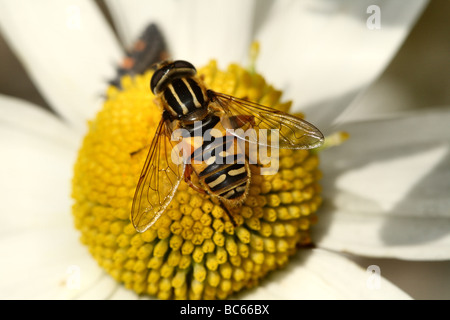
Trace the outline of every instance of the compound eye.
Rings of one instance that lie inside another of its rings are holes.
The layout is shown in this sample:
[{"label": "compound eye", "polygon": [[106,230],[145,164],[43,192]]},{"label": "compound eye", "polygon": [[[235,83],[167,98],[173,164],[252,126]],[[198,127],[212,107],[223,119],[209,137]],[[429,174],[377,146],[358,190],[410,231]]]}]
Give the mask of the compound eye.
[{"label": "compound eye", "polygon": [[151,91],[155,94],[159,93],[155,91],[162,79],[168,72],[170,68],[166,65],[156,70],[153,75],[151,79],[150,84]]},{"label": "compound eye", "polygon": [[153,75],[150,83],[150,87],[152,91],[155,95],[159,93],[174,79],[189,76],[193,76],[196,74],[196,70],[194,66],[190,63],[186,61],[180,60],[172,62],[166,62],[157,69]]}]

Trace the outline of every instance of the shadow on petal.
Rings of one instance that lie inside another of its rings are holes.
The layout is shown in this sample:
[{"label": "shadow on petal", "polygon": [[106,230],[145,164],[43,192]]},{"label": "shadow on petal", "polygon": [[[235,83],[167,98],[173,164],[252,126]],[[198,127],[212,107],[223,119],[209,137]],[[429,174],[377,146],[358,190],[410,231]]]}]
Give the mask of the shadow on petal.
[{"label": "shadow on petal", "polygon": [[450,152],[447,152],[443,158],[434,169],[425,176],[418,182],[414,186],[401,202],[396,205],[388,215],[389,217],[385,222],[380,235],[382,240],[388,245],[412,245],[430,242],[450,235],[450,215],[448,211],[450,207],[450,200],[449,196],[450,184]]},{"label": "shadow on petal", "polygon": [[327,248],[369,256],[381,256],[414,259],[441,259],[448,258],[450,239],[450,216],[448,210],[450,204],[448,193],[450,186],[450,146],[448,124],[450,113],[446,111],[417,113],[413,116],[361,123],[347,124],[343,129],[350,132],[350,139],[342,147],[326,150],[322,154],[323,186],[324,204],[319,213],[319,220],[314,237],[318,244]]},{"label": "shadow on petal", "polygon": [[369,8],[375,5],[379,8],[380,20],[384,26],[403,26],[409,22],[411,18],[415,13],[420,12],[426,8],[428,1],[426,0],[418,0],[412,1],[405,5],[404,1],[394,0],[375,1],[371,0],[363,0],[356,2],[351,2],[351,6],[346,0],[322,0],[310,4],[310,11],[325,14],[340,12],[354,19],[365,23],[371,15],[377,14],[377,10]]},{"label": "shadow on petal", "polygon": [[344,113],[351,112],[352,108],[351,104],[361,92],[363,88],[356,88],[356,89],[330,99],[321,100],[320,102],[314,103],[299,109],[298,110],[294,104],[293,111],[299,111],[305,114],[307,122],[309,121],[319,128],[325,135],[331,134],[335,132],[336,125],[333,123]]}]

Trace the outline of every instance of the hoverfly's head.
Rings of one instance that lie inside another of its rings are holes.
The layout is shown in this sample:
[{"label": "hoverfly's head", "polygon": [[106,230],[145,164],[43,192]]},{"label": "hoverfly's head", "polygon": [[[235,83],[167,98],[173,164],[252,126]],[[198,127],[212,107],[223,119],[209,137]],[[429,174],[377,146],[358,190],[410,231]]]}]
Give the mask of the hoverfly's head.
[{"label": "hoverfly's head", "polygon": [[196,70],[194,66],[190,63],[186,61],[180,60],[175,61],[165,61],[157,65],[156,70],[153,75],[150,82],[150,86],[152,91],[155,95],[163,91],[168,84],[172,81],[177,78],[193,76],[196,74]]}]

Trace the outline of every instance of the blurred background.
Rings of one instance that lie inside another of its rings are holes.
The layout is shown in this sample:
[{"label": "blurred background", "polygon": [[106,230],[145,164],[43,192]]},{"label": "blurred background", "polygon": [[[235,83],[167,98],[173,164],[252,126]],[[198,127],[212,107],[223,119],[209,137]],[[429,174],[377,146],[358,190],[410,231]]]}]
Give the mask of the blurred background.
[{"label": "blurred background", "polygon": [[[431,0],[428,6],[398,53],[386,70],[378,80],[363,97],[361,102],[366,104],[365,110],[383,105],[385,109],[394,112],[414,108],[423,108],[446,105],[450,105],[450,21],[448,17],[450,12],[450,0]],[[47,104],[34,86],[21,65],[0,34],[0,93],[21,98],[32,102],[50,110]],[[106,15],[108,22],[112,21],[102,0],[94,0]]]},{"label": "blurred background", "polygon": [[[365,105],[364,110],[376,110],[381,104],[387,112],[445,106],[450,106],[450,0],[431,0],[429,4],[396,56],[381,76],[360,99],[359,103]],[[380,266],[381,274],[416,299],[450,299],[450,262],[416,262],[385,259],[359,258],[355,261],[364,268],[374,264]],[[0,94],[17,97],[29,101],[46,109],[50,109],[29,78],[18,60],[0,35]],[[103,11],[108,21],[112,21],[102,0],[95,0]]]}]

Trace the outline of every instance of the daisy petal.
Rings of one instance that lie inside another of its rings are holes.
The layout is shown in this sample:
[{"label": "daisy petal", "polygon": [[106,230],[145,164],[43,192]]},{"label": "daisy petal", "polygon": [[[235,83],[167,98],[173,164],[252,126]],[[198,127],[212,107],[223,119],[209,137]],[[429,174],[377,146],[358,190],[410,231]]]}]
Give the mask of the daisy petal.
[{"label": "daisy petal", "polygon": [[120,61],[121,51],[113,34],[96,6],[93,2],[85,0],[74,1],[68,0],[55,1],[50,0],[30,1],[25,5],[20,1],[0,1],[0,29],[8,42],[17,53],[35,84],[52,107],[68,121],[79,129],[84,129],[86,119],[91,117],[97,112],[108,81],[114,76],[114,64]]},{"label": "daisy petal", "polygon": [[[53,212],[52,216],[65,216],[65,219],[57,218],[66,222],[57,225],[37,226],[31,230],[26,230],[0,237],[0,251],[2,255],[2,263],[0,267],[0,271],[3,276],[1,286],[0,295],[1,299],[59,299],[76,298],[86,291],[94,287],[103,273],[84,247],[80,245],[77,233],[72,226],[70,215],[66,212]],[[97,298],[106,298],[106,293],[102,294]],[[49,217],[42,218],[48,221]]]},{"label": "daisy petal", "polygon": [[321,127],[328,127],[333,121],[355,98],[358,94],[380,75],[397,51],[427,3],[425,0],[413,0],[405,4],[400,0],[379,0],[349,1],[345,0],[331,1],[324,0],[298,1],[283,0],[273,2],[273,6],[267,9],[267,17],[256,35],[262,46],[259,68],[275,85],[284,89],[287,97],[294,100],[295,105],[307,114],[309,120]]},{"label": "daisy petal", "polygon": [[263,299],[267,300],[286,299],[300,300],[315,299],[411,299],[408,295],[382,277],[379,269],[375,266],[370,266],[365,270],[339,254],[318,249],[314,249],[309,252],[300,251],[285,269],[274,273],[257,288],[243,295],[243,299]]},{"label": "daisy petal", "polygon": [[343,145],[338,148],[326,150],[323,154],[324,187],[325,205],[320,216],[320,222],[316,228],[317,232],[318,246],[368,256],[391,257],[413,260],[441,260],[450,258],[450,199],[447,194],[450,189],[450,126],[450,108],[432,112],[415,114],[399,118],[380,120],[370,122],[349,124],[344,129],[350,132],[350,139]]},{"label": "daisy petal", "polygon": [[0,96],[0,141],[2,152],[2,164],[0,171],[2,178],[0,185],[0,191],[2,198],[0,211],[3,215],[0,227],[2,234],[9,234],[21,229],[33,228],[37,226],[44,226],[48,224],[47,215],[53,212],[68,212],[70,208],[70,183],[76,148],[78,142],[75,133],[63,126],[57,118],[37,107],[19,100]]},{"label": "daisy petal", "polygon": [[248,1],[230,0],[225,2],[220,0],[183,0],[179,1],[171,0],[167,1],[107,0],[107,4],[121,36],[128,47],[133,42],[149,23],[154,22],[159,26],[167,41],[172,58],[188,60],[197,65],[204,64],[210,59],[217,59],[220,65],[224,66],[231,62],[240,62],[247,57],[248,48],[250,44],[253,20],[253,10],[255,6],[255,1]]},{"label": "daisy petal", "polygon": [[348,257],[364,268],[371,265],[375,265],[379,266],[381,274],[410,295],[413,299],[420,300],[450,300],[450,286],[443,279],[450,279],[450,261],[418,261],[378,258],[353,256]]},{"label": "daisy petal", "polygon": [[29,103],[0,95],[0,147],[3,151],[2,156],[0,191],[2,198],[0,205],[1,222],[0,227],[0,251],[2,255],[2,263],[0,267],[1,281],[1,299],[34,299],[75,298],[92,286],[102,272],[85,248],[79,244],[78,234],[73,227],[73,222],[70,213],[71,202],[70,197],[70,182],[78,136],[61,123],[55,116]]},{"label": "daisy petal", "polygon": [[19,130],[32,136],[37,137],[43,141],[54,141],[62,146],[66,146],[68,150],[78,148],[79,134],[69,128],[60,118],[29,102],[16,98],[0,94],[0,118],[2,122],[2,126],[14,130]]}]

